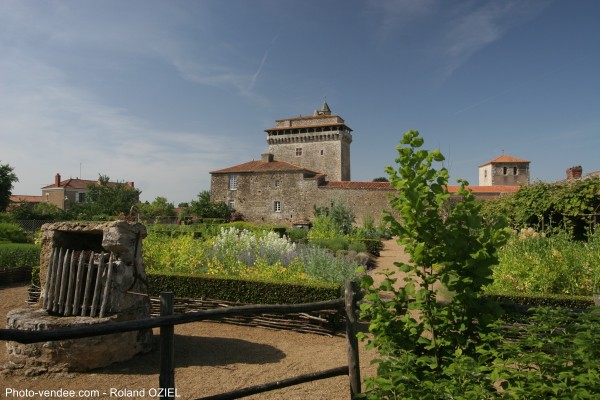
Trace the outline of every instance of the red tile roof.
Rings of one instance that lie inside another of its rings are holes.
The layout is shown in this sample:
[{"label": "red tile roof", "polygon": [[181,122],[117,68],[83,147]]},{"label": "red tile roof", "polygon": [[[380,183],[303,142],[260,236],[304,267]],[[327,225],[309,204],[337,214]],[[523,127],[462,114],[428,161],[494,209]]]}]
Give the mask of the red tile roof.
[{"label": "red tile roof", "polygon": [[319,172],[298,166],[286,162],[278,161],[265,162],[267,161],[256,160],[223,169],[209,172],[212,174],[238,173],[255,172],[308,172],[314,174],[320,175]]},{"label": "red tile roof", "polygon": [[484,166],[489,164],[498,163],[528,163],[531,161],[527,160],[509,156],[507,155],[502,155],[498,157],[479,166]]},{"label": "red tile roof", "polygon": [[[62,188],[83,189],[87,189],[88,184],[97,185],[99,181],[95,180],[86,180],[75,178],[69,178],[71,179],[63,180],[57,186],[56,183],[42,187],[42,189]],[[124,184],[132,187],[134,186],[133,182],[124,182]],[[109,186],[118,184],[116,182],[108,182]]]},{"label": "red tile roof", "polygon": [[337,181],[333,182],[325,182],[323,185],[319,186],[320,188],[333,189],[372,189],[389,190],[393,190],[389,182],[368,182],[346,181]]},{"label": "red tile roof", "polygon": [[41,196],[27,195],[11,195],[10,198],[10,202],[15,203],[38,203],[43,202],[43,197]]},{"label": "red tile roof", "polygon": [[[505,185],[498,185],[496,186],[468,186],[467,188],[475,194],[492,194],[496,193],[500,194],[513,193],[518,191],[521,186]],[[460,186],[448,186],[449,193],[455,193],[459,191]]]},{"label": "red tile roof", "polygon": [[[338,189],[371,189],[390,190],[394,190],[391,186],[389,182],[367,182],[345,181],[337,181],[335,182],[326,182],[319,188]],[[521,186],[508,186],[506,185],[502,186],[468,186],[468,189],[472,191],[475,194],[503,194],[517,192]],[[448,186],[449,193],[457,193],[460,186]]]}]

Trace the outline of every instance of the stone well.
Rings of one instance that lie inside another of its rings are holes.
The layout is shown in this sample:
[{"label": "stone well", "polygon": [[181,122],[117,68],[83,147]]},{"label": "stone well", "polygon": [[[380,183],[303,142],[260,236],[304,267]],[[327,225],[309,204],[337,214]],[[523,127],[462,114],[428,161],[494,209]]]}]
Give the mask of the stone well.
[{"label": "stone well", "polygon": [[[40,285],[42,290],[37,307],[12,310],[7,316],[7,328],[29,330],[44,330],[102,324],[111,322],[150,318],[150,302],[147,292],[147,282],[142,259],[142,240],[146,235],[146,227],[141,224],[122,221],[103,223],[60,222],[42,226],[42,246],[40,264]],[[87,338],[29,344],[7,342],[9,369],[31,375],[46,372],[83,371],[105,366],[118,361],[124,361],[141,352],[151,350],[152,330],[143,330]]]}]

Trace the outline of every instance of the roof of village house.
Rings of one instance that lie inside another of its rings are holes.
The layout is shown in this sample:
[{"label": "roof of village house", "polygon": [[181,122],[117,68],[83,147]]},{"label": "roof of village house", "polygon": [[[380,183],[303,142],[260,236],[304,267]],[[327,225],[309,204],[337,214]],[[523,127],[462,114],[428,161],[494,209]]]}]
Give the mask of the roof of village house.
[{"label": "roof of village house", "polygon": [[518,158],[506,155],[502,155],[492,160],[480,165],[480,167],[491,164],[500,163],[530,163],[530,161],[528,160]]},{"label": "roof of village house", "polygon": [[[70,179],[62,180],[58,185],[55,183],[42,187],[42,189],[64,188],[79,189],[87,189],[88,184],[98,185],[98,180],[86,180],[75,178],[68,178]],[[133,182],[124,182],[124,184],[132,187],[134,186]],[[109,187],[118,183],[116,182],[108,182]]]},{"label": "roof of village house", "polygon": [[308,172],[312,174],[321,175],[319,172],[285,162],[281,161],[270,161],[270,162],[259,160],[254,160],[244,163],[223,169],[209,172],[212,174],[236,173],[257,172]]},{"label": "roof of village house", "polygon": [[29,195],[11,195],[9,201],[13,203],[38,203],[43,202],[43,196]]}]

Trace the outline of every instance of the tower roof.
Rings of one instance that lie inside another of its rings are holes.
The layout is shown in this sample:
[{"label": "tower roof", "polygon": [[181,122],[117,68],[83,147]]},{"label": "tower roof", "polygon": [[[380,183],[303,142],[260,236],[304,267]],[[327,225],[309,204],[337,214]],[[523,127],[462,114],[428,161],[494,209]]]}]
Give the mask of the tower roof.
[{"label": "tower roof", "polygon": [[325,100],[324,101],[320,109],[316,110],[315,111],[314,115],[331,115],[331,110],[329,106]]},{"label": "tower roof", "polygon": [[530,163],[530,161],[528,160],[518,158],[506,155],[502,155],[479,166],[482,167],[486,165],[500,163]]}]

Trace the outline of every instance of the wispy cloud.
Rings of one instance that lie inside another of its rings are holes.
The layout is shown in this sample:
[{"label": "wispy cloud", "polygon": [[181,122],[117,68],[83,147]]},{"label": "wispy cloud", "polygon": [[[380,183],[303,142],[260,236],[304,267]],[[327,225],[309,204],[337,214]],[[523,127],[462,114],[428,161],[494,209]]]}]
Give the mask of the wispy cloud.
[{"label": "wispy cloud", "polygon": [[[441,66],[441,76],[443,80],[451,75],[475,54],[500,39],[512,28],[533,18],[541,12],[552,0],[527,1],[505,0],[490,2],[449,2],[438,0],[413,1],[409,0],[392,0],[374,1],[368,2],[379,14],[380,24],[377,32],[381,40],[402,40],[402,34],[416,28],[429,27],[428,36],[418,38],[410,45],[419,47],[423,54],[427,54]],[[437,25],[428,25],[428,22],[436,16]],[[440,25],[439,20],[445,21]]]},{"label": "wispy cloud", "polygon": [[206,172],[222,167],[223,159],[219,154],[227,153],[232,157],[239,156],[225,138],[201,132],[164,131],[155,129],[149,122],[129,114],[127,111],[104,104],[91,93],[71,85],[62,71],[37,59],[13,51],[0,59],[0,74],[3,94],[0,98],[0,160],[13,166],[20,180],[15,189],[20,194],[39,194],[41,186],[50,183],[55,173],[59,172],[65,177],[79,177],[79,164],[83,164],[83,179],[95,179],[101,173],[117,180],[133,180],[143,191],[143,197],[150,200],[166,193],[177,193],[179,200],[191,200],[201,188],[209,188],[211,179]]}]

